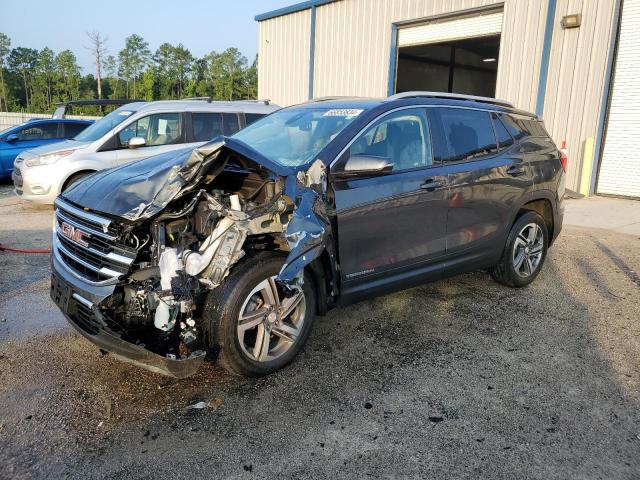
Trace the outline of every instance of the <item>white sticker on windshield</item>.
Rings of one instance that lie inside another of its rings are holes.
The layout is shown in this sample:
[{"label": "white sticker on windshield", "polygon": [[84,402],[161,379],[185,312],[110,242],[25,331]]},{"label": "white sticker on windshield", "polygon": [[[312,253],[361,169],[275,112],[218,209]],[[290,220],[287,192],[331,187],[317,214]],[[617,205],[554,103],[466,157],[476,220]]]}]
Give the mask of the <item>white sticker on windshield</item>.
[{"label": "white sticker on windshield", "polygon": [[363,112],[363,109],[331,109],[324,113],[322,117],[354,117],[358,115]]},{"label": "white sticker on windshield", "polygon": [[119,112],[119,115],[124,116],[128,116],[132,114],[134,112],[130,111],[123,111]]}]

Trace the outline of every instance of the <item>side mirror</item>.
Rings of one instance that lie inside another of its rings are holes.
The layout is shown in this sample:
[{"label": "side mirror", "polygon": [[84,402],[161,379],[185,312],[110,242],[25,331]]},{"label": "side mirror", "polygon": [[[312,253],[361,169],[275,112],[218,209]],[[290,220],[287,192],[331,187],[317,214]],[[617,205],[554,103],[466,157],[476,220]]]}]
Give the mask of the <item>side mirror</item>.
[{"label": "side mirror", "polygon": [[334,173],[335,176],[342,177],[369,176],[376,176],[388,174],[392,171],[394,164],[389,157],[374,156],[368,155],[354,155],[349,157],[341,170]]},{"label": "side mirror", "polygon": [[128,145],[129,148],[133,149],[145,146],[146,144],[146,140],[142,137],[134,137],[129,140]]},{"label": "side mirror", "polygon": [[13,142],[17,141],[19,138],[17,134],[9,134],[5,139],[5,141],[10,143]]}]

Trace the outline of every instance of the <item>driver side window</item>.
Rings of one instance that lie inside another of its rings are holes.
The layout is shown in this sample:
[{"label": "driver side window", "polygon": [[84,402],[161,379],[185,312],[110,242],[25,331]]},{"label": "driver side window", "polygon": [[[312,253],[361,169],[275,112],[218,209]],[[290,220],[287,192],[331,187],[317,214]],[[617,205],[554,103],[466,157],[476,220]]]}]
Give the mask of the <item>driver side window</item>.
[{"label": "driver side window", "polygon": [[129,141],[135,137],[141,137],[145,139],[145,146],[155,146],[175,144],[181,142],[181,125],[179,113],[162,113],[145,116],[128,125],[118,133],[118,139],[121,146],[125,148],[128,147]]},{"label": "driver side window", "polygon": [[364,131],[356,141],[350,146],[350,156],[361,155],[389,158],[393,165],[393,172],[402,171],[425,167],[432,165],[433,161],[428,123],[423,108],[401,110],[385,116]]}]

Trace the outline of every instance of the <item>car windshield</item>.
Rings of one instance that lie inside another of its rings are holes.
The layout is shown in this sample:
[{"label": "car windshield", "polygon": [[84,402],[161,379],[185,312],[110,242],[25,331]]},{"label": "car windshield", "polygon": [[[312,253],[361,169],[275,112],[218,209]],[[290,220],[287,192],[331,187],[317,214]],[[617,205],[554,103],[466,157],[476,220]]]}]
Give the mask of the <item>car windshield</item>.
[{"label": "car windshield", "polygon": [[241,141],[271,160],[282,165],[295,167],[306,164],[311,160],[350,123],[363,111],[362,109],[328,108],[294,108],[279,111],[260,119],[231,137]]},{"label": "car windshield", "polygon": [[73,138],[73,140],[88,142],[92,142],[101,138],[111,130],[129,117],[135,112],[131,110],[123,109],[119,108],[110,113],[85,129]]}]

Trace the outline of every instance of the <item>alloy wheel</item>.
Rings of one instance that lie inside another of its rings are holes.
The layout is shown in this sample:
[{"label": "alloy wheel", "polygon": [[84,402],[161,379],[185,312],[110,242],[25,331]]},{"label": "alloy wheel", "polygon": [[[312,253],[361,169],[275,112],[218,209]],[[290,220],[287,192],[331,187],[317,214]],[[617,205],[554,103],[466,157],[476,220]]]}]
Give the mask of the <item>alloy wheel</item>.
[{"label": "alloy wheel", "polygon": [[264,362],[273,360],[283,355],[296,344],[301,334],[303,325],[305,319],[306,305],[303,289],[297,289],[286,292],[276,283],[276,277],[272,276],[259,283],[247,296],[241,308],[237,324],[238,341],[243,352],[247,357],[255,361]]},{"label": "alloy wheel", "polygon": [[541,262],[544,249],[544,238],[543,231],[537,223],[529,223],[523,227],[517,236],[514,242],[512,260],[514,269],[519,276],[526,278],[532,275],[538,268]]}]

